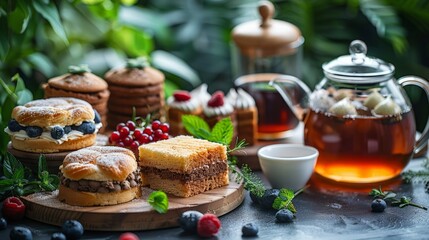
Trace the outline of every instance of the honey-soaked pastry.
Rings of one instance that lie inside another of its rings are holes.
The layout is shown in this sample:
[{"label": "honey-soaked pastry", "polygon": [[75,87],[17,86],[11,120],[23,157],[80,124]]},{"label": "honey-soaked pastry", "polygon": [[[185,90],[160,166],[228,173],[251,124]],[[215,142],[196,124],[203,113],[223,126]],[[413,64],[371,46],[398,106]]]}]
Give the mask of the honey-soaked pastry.
[{"label": "honey-soaked pastry", "polygon": [[11,137],[12,147],[22,151],[42,153],[49,153],[65,151],[71,151],[90,146],[95,144],[96,134],[102,125],[100,117],[93,109],[90,104],[82,100],[74,98],[50,98],[46,99],[32,101],[22,106],[15,107],[12,112],[12,118],[5,130]]},{"label": "honey-soaked pastry", "polygon": [[133,152],[125,148],[109,146],[94,146],[72,152],[66,156],[60,168],[61,179],[58,196],[59,200],[71,205],[84,206],[113,205],[130,201],[141,196],[141,174]]}]

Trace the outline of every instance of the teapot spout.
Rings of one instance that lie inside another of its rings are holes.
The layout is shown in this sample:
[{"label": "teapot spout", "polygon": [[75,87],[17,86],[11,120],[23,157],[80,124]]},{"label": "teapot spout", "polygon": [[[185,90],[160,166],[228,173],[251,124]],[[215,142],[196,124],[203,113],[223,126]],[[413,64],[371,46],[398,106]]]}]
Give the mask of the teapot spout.
[{"label": "teapot spout", "polygon": [[297,85],[302,91],[303,95],[299,100],[301,107],[306,108],[308,107],[309,99],[311,92],[307,85],[304,83],[299,79],[293,76],[289,75],[283,75],[280,77],[275,78],[271,80],[270,79],[269,85],[275,88],[279,93],[287,105],[293,113],[297,119],[302,120],[302,116],[298,112],[294,105],[292,98],[288,92],[284,90],[285,89],[278,83],[287,83]]}]

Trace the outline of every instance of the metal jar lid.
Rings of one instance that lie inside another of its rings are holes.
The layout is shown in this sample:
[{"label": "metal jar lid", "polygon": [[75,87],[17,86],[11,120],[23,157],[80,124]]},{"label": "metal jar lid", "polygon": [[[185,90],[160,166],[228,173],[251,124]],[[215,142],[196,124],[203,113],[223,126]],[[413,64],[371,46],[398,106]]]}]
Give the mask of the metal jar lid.
[{"label": "metal jar lid", "polygon": [[350,55],[341,56],[327,63],[323,64],[322,68],[326,77],[337,82],[360,84],[376,83],[392,79],[395,69],[393,65],[380,59],[366,56],[367,50],[366,44],[363,41],[355,40],[351,42],[349,49]]},{"label": "metal jar lid", "polygon": [[235,27],[232,32],[232,37],[235,43],[240,50],[242,54],[251,57],[265,57],[286,55],[290,55],[296,52],[296,49],[303,44],[304,40],[299,29],[294,25],[288,22],[272,19],[275,10],[273,4],[268,1],[261,1],[258,8],[261,19],[259,20],[255,20],[243,23]]}]

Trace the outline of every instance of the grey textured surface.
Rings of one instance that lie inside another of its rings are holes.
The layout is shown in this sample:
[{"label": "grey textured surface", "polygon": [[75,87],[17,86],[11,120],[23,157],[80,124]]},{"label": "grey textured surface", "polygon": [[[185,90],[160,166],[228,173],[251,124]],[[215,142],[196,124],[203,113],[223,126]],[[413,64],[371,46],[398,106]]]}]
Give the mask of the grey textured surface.
[{"label": "grey textured surface", "polygon": [[[279,224],[275,222],[275,211],[269,211],[262,209],[251,201],[247,194],[245,201],[235,210],[221,217],[222,227],[220,231],[214,239],[241,239],[241,227],[245,224],[251,222],[257,224],[259,228],[258,239],[348,239],[429,239],[429,212],[413,207],[407,207],[402,209],[395,207],[389,207],[382,213],[372,213],[370,207],[372,198],[367,195],[370,188],[376,188],[381,184],[372,184],[358,187],[342,186],[324,181],[315,175],[310,182],[311,186],[302,194],[298,196],[294,202],[298,212],[293,223]],[[415,202],[429,206],[429,194],[425,192],[424,184],[403,184],[399,178],[382,184],[383,188],[394,190],[400,196],[404,195],[411,196]],[[16,225],[28,227],[33,233],[34,239],[50,239],[51,234],[60,231],[59,227],[47,225],[27,219],[21,222],[9,224],[8,229],[0,231],[0,239],[8,239],[9,231]],[[171,228],[158,230],[134,232],[142,239],[198,239],[197,235],[184,234],[180,228]],[[82,239],[118,239],[121,232],[90,232],[86,231]],[[422,159],[412,161],[408,168],[417,169],[421,167]]]}]

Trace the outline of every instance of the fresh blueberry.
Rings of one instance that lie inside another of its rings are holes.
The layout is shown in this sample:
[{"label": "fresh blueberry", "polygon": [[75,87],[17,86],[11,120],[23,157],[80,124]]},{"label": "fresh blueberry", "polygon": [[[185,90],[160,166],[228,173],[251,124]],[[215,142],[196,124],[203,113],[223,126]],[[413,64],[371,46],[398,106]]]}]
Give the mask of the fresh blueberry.
[{"label": "fresh blueberry", "polygon": [[84,122],[81,125],[77,126],[73,126],[74,130],[76,130],[82,132],[84,134],[91,134],[95,132],[95,124],[90,122]]},{"label": "fresh blueberry", "polygon": [[53,233],[51,236],[51,240],[67,240],[66,236],[62,233],[60,232],[55,232],[57,233]]},{"label": "fresh blueberry", "polygon": [[192,211],[187,211],[182,213],[179,219],[179,223],[182,229],[187,232],[196,232],[197,230],[197,226],[199,219],[204,215],[200,212],[190,210]]},{"label": "fresh blueberry", "polygon": [[5,218],[0,218],[0,230],[3,230],[7,228],[7,220],[6,222]]},{"label": "fresh blueberry", "polygon": [[282,223],[289,223],[293,221],[294,214],[289,210],[287,209],[281,209],[275,214],[276,220],[277,222]]},{"label": "fresh blueberry", "polygon": [[62,226],[62,233],[66,236],[67,240],[73,240],[78,239],[82,237],[84,232],[84,229],[81,223],[75,220],[66,220]]},{"label": "fresh blueberry", "polygon": [[387,206],[386,202],[382,199],[377,199],[373,200],[373,201],[371,205],[372,212],[383,212]]},{"label": "fresh blueberry", "polygon": [[95,118],[94,116],[94,121],[96,124],[101,122],[101,118],[98,112],[94,109],[94,114]]},{"label": "fresh blueberry", "polygon": [[20,125],[15,119],[11,119],[8,124],[8,126],[9,130],[13,132],[17,132],[24,129],[23,126]]},{"label": "fresh blueberry", "polygon": [[63,128],[59,126],[56,126],[51,129],[51,137],[55,139],[59,139],[63,137],[65,133],[65,132]]},{"label": "fresh blueberry", "polygon": [[272,204],[273,206],[274,201],[278,196],[280,192],[280,190],[278,189],[266,189],[263,196],[260,198],[260,202],[261,206],[267,209],[272,209]]},{"label": "fresh blueberry", "polygon": [[64,129],[64,133],[67,134],[71,132],[72,131],[72,127],[70,126],[65,126]]},{"label": "fresh blueberry", "polygon": [[246,237],[256,236],[257,235],[259,230],[257,226],[258,225],[256,225],[252,223],[249,223],[245,224],[242,228],[242,235]]},{"label": "fresh blueberry", "polygon": [[27,228],[23,227],[14,227],[11,231],[9,236],[10,238],[10,240],[31,240],[33,239],[31,231]]},{"label": "fresh blueberry", "polygon": [[261,200],[261,197],[259,197],[253,193],[251,192],[249,192],[249,195],[252,201],[257,204],[260,204]]},{"label": "fresh blueberry", "polygon": [[40,136],[42,134],[43,130],[41,127],[33,126],[28,126],[30,127],[26,127],[25,132],[26,130],[27,135],[32,138],[34,138]]}]

